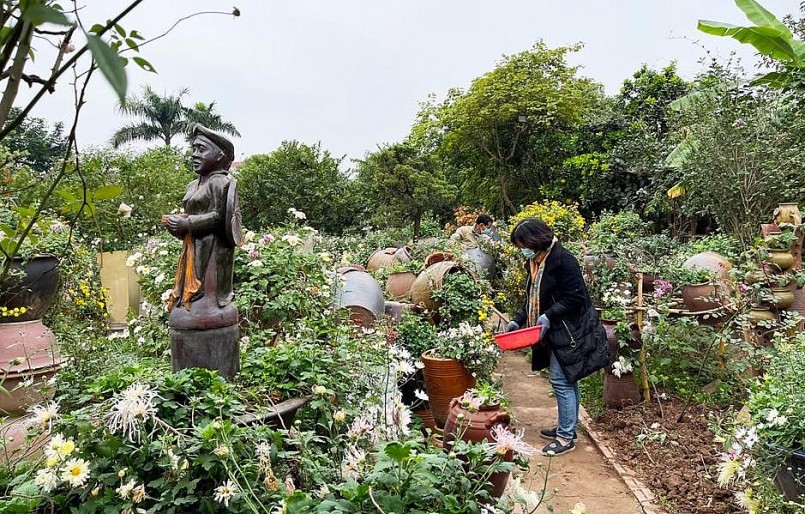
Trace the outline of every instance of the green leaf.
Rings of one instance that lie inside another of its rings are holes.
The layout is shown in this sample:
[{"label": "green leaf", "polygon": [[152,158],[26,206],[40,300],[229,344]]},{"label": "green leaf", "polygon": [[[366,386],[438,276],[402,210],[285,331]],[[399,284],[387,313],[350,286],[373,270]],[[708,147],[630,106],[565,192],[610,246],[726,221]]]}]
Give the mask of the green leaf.
[{"label": "green leaf", "polygon": [[109,83],[113,88],[117,94],[121,103],[125,100],[127,85],[127,78],[123,63],[119,55],[113,50],[101,39],[97,35],[91,34],[87,34],[88,46],[99,67]]},{"label": "green leaf", "polygon": [[146,71],[156,73],[156,72],[155,68],[151,65],[151,63],[144,59],[140,57],[133,57],[134,62],[141,68]]},{"label": "green leaf", "polygon": [[123,187],[118,185],[108,185],[99,188],[92,192],[92,197],[95,201],[106,200],[119,196],[123,191]]},{"label": "green leaf", "polygon": [[129,33],[129,37],[135,39],[143,40],[145,39],[142,35],[141,36],[137,30],[133,30]]},{"label": "green leaf", "polygon": [[409,445],[403,445],[397,442],[392,442],[385,447],[384,452],[388,457],[397,462],[402,462],[410,456],[410,451],[411,449]]},{"label": "green leaf", "polygon": [[751,81],[751,85],[756,86],[765,86],[773,88],[782,88],[788,86],[791,82],[793,77],[790,73],[773,71],[763,75]]},{"label": "green leaf", "polygon": [[787,27],[771,13],[754,0],[735,0],[736,4],[746,15],[750,21],[759,26],[771,27],[783,33],[788,35],[790,39],[794,39]]},{"label": "green leaf", "polygon": [[724,23],[705,20],[699,20],[698,25],[699,30],[708,34],[719,36],[728,36],[742,43],[751,45],[762,54],[781,61],[792,61],[799,62],[800,59],[783,33],[776,29],[762,26],[742,27]]},{"label": "green leaf", "polygon": [[35,26],[45,23],[51,23],[61,25],[71,25],[72,23],[61,11],[45,5],[38,1],[36,2],[29,2],[28,6],[22,11],[22,18],[28,21]]},{"label": "green leaf", "polygon": [[90,33],[97,34],[101,32],[104,28],[104,26],[100,24],[96,23],[89,30]]},{"label": "green leaf", "polygon": [[139,47],[135,40],[130,38],[126,38],[125,41],[129,48],[135,51],[139,51]]}]

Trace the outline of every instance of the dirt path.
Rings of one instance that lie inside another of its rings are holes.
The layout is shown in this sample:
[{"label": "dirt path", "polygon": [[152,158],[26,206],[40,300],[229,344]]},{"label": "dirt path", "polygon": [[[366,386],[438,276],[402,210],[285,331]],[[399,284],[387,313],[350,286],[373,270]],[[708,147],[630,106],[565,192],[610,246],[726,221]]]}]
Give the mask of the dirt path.
[{"label": "dirt path", "polygon": [[[556,514],[567,514],[579,501],[584,503],[587,514],[641,514],[642,509],[625,484],[611,466],[606,464],[604,456],[598,451],[584,431],[580,430],[576,451],[552,460],[548,484],[548,489],[559,488],[550,502]],[[504,376],[504,390],[511,399],[518,428],[525,428],[525,440],[539,450],[549,442],[539,437],[539,429],[556,425],[556,401],[550,394],[551,387],[547,379],[531,374],[530,366],[521,352],[505,352],[497,371]],[[530,490],[539,490],[542,485],[542,478],[534,474],[523,482]],[[543,462],[543,468],[549,460],[539,454],[531,459],[531,467],[535,469],[538,462]],[[544,507],[539,512],[549,512]]]}]

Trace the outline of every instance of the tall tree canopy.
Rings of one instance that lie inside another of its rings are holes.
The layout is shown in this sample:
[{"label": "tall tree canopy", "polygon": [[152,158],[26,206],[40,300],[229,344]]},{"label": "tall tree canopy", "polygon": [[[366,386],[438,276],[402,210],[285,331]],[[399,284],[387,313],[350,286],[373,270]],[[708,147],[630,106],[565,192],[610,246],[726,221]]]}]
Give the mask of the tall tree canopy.
[{"label": "tall tree canopy", "polygon": [[456,190],[447,180],[436,159],[433,155],[421,152],[411,143],[400,143],[385,147],[367,156],[358,166],[358,181],[366,185],[372,200],[376,207],[376,221],[380,225],[401,226],[412,222],[414,238],[419,237],[422,218],[426,213],[449,209],[451,201],[455,198]]},{"label": "tall tree canopy", "polygon": [[199,102],[188,108],[181,101],[190,91],[185,88],[173,95],[161,96],[148,86],[145,86],[141,97],[133,95],[126,98],[119,106],[120,112],[137,120],[117,130],[112,139],[112,145],[116,148],[123,144],[137,140],[151,141],[160,140],[168,147],[175,136],[187,133],[192,123],[199,122],[211,129],[237,136],[240,135],[234,125],[222,119],[221,115],[214,111],[215,103],[206,104]]},{"label": "tall tree canopy", "polygon": [[412,133],[412,140],[434,147],[451,166],[450,178],[461,185],[467,200],[481,201],[491,210],[506,214],[516,212],[518,204],[528,203],[538,197],[540,186],[550,181],[564,160],[563,139],[578,123],[595,98],[601,94],[601,86],[577,75],[577,68],[566,63],[567,55],[581,49],[580,44],[552,49],[539,41],[531,49],[502,59],[493,70],[474,80],[468,90],[452,89],[442,104],[429,102],[424,105]]}]

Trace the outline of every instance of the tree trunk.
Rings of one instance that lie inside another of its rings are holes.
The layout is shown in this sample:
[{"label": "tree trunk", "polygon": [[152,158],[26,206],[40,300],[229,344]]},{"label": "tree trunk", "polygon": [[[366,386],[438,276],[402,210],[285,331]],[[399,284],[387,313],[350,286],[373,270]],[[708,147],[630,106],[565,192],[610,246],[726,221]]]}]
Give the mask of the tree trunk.
[{"label": "tree trunk", "polygon": [[421,224],[422,212],[418,210],[414,217],[413,240],[414,242],[419,238],[421,229]]}]

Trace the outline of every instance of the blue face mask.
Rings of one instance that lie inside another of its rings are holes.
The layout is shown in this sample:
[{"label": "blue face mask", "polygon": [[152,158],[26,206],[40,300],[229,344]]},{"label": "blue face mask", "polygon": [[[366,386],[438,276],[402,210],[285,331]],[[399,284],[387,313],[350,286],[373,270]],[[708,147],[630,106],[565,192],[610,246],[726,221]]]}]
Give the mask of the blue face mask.
[{"label": "blue face mask", "polygon": [[536,254],[533,250],[527,248],[523,248],[522,247],[521,252],[525,258],[530,259],[534,258]]},{"label": "blue face mask", "polygon": [[486,235],[492,235],[492,230],[489,228],[487,228],[483,230],[482,229],[481,234]]}]

